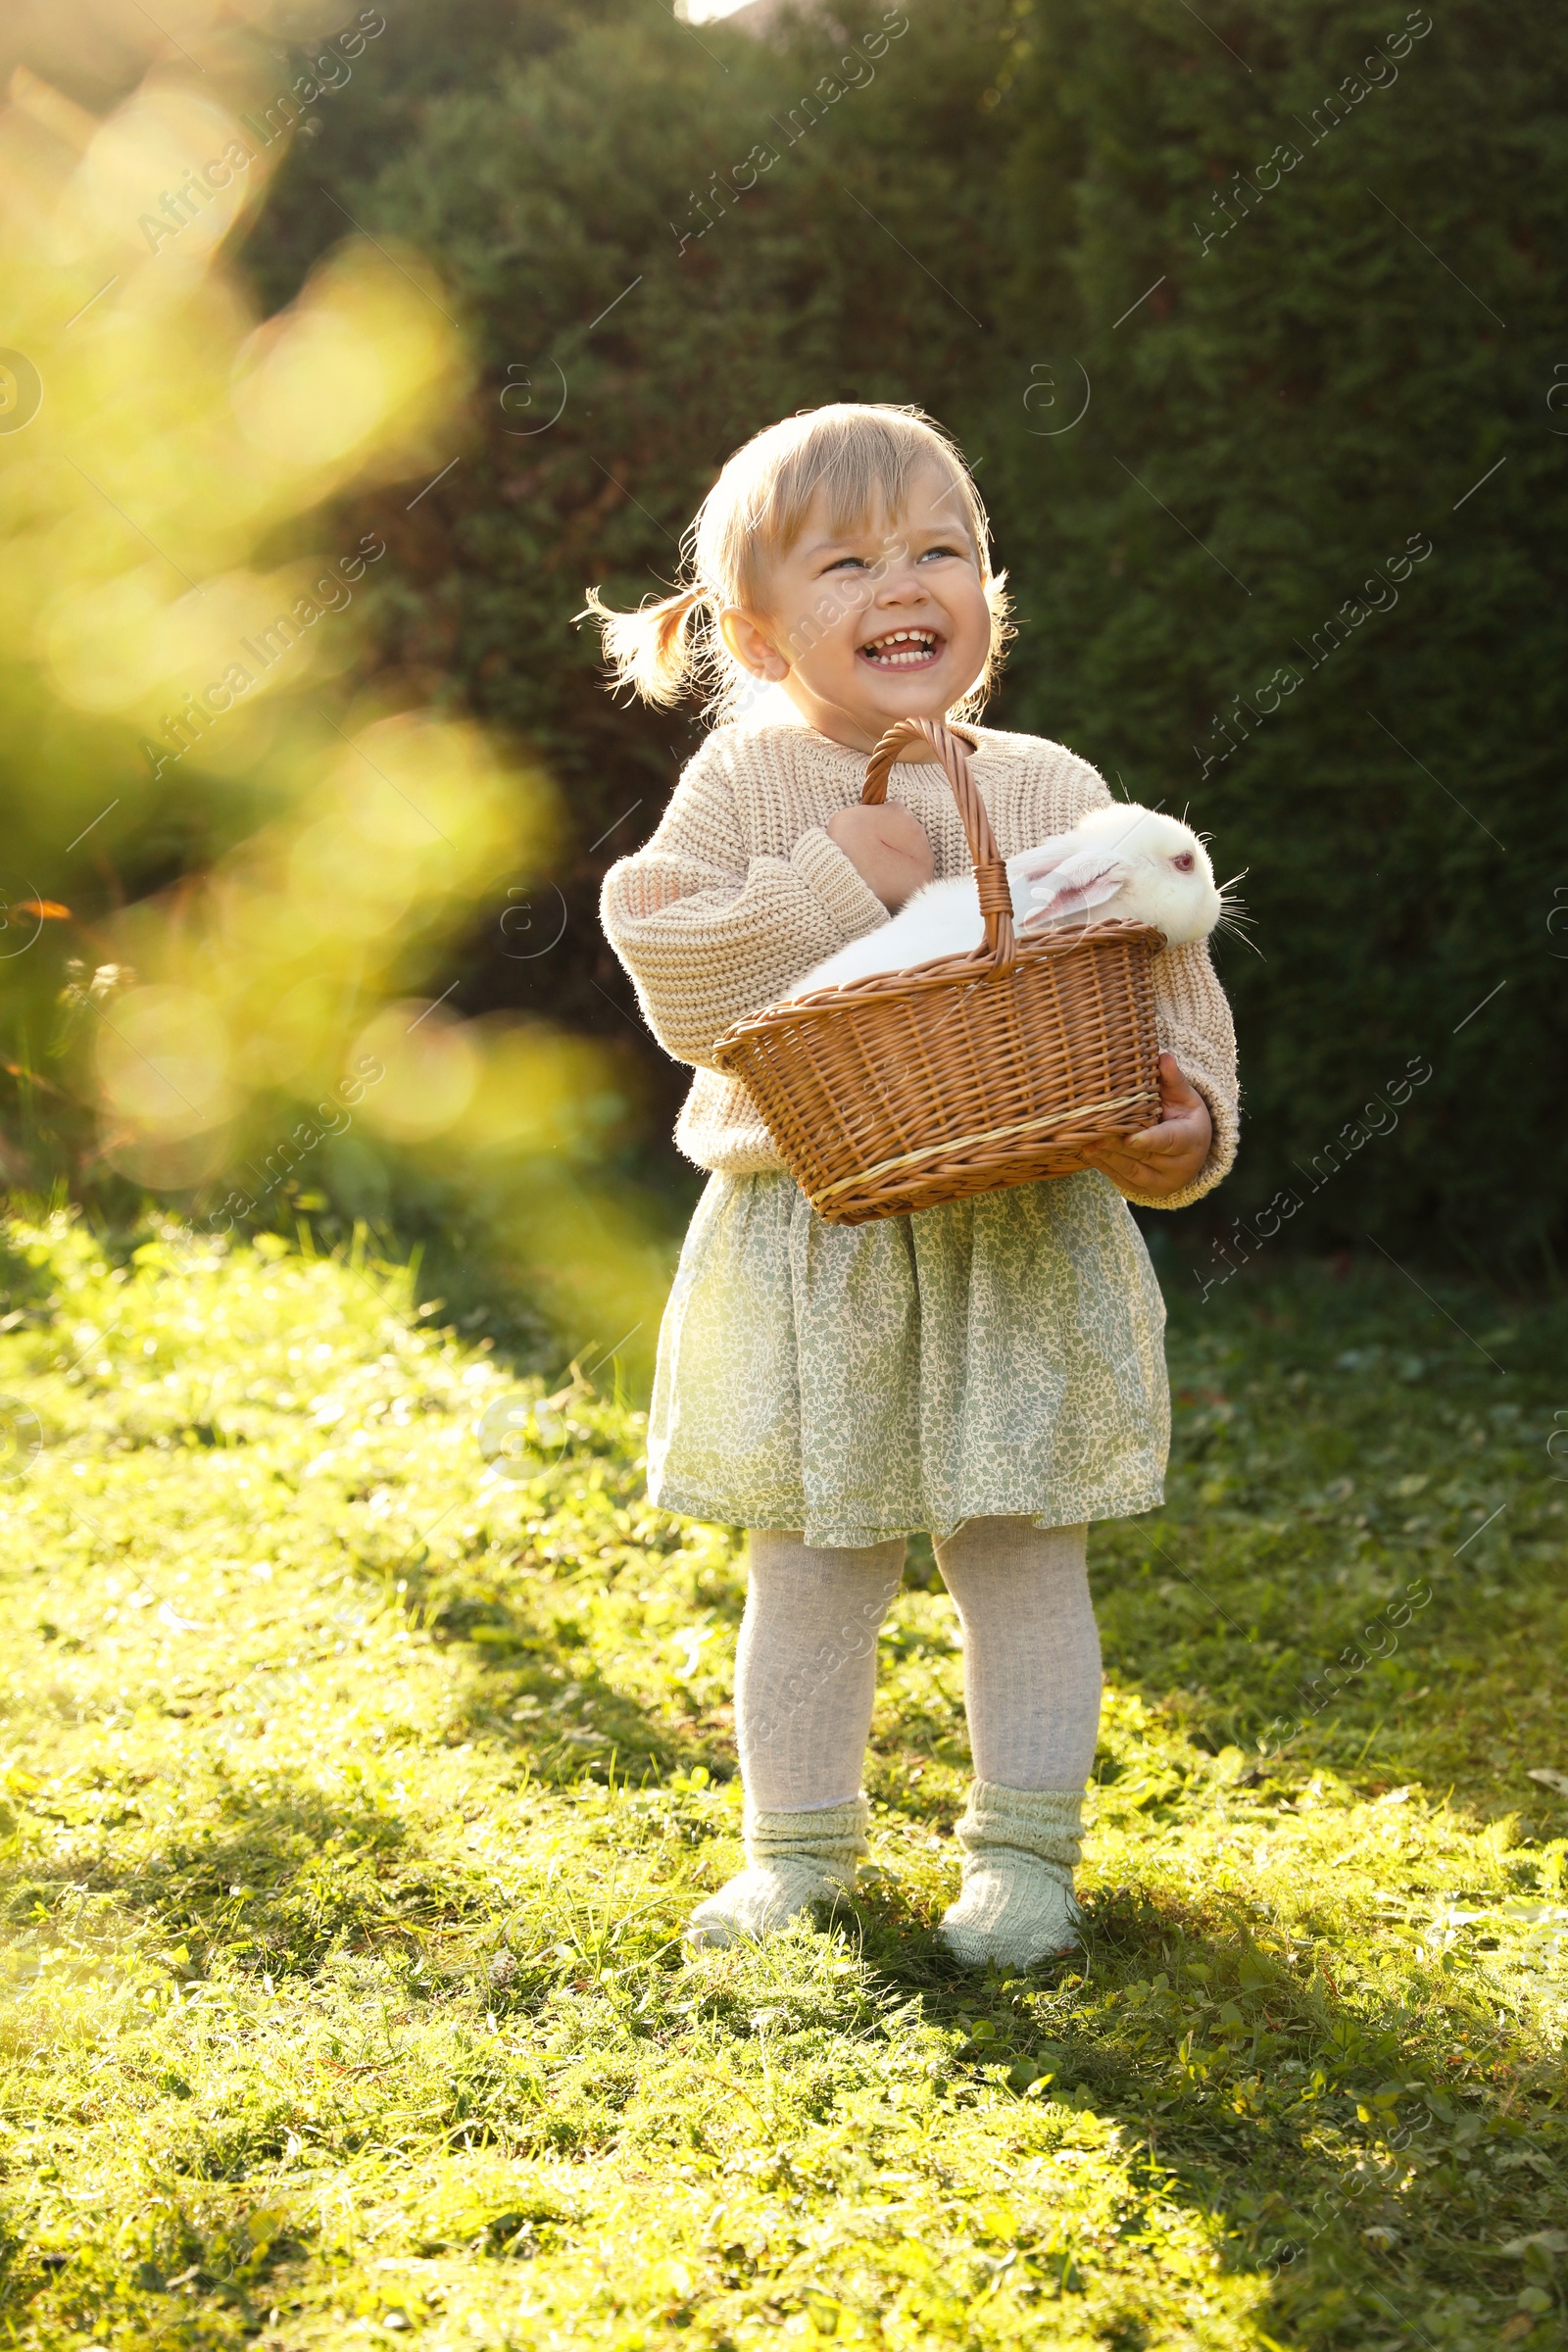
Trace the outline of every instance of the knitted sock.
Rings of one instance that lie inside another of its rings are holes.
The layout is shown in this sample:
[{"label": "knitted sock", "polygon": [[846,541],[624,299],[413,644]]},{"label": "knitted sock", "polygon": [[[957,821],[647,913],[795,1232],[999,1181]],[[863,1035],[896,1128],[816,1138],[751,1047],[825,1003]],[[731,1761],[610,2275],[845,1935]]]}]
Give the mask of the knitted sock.
[{"label": "knitted sock", "polygon": [[695,1946],[727,1945],[744,1936],[762,1939],[816,1903],[835,1902],[853,1887],[858,1861],[868,1851],[864,1835],[870,1805],[862,1795],[848,1802],[803,1810],[763,1812],[746,1808],[745,1837],[748,1868],[695,1909],[686,1929],[686,1942]]},{"label": "knitted sock", "polygon": [[742,1936],[763,1937],[813,1904],[835,1900],[853,1887],[857,1863],[864,1853],[868,1803],[858,1791],[874,1695],[877,1633],[903,1578],[904,1540],[862,1548],[809,1547],[799,1533],[760,1530],[751,1534],[749,1589],[736,1664],[736,1729],[746,1794],[745,1837],[748,1867],[695,1910],[686,1934],[693,1944],[724,1944]]},{"label": "knitted sock", "polygon": [[1100,1647],[1086,1570],[1084,1526],[1041,1530],[1021,1516],[971,1519],[936,1546],[939,1567],[959,1613],[964,1644],[964,1687],[972,1755],[977,1780],[1012,1790],[1081,1790],[1093,1766],[1102,1684]]},{"label": "knitted sock", "polygon": [[748,1803],[761,1815],[842,1805],[858,1797],[874,1697],[877,1633],[903,1579],[904,1539],[862,1548],[809,1547],[799,1533],[760,1530],[751,1534],[749,1590],[737,1653],[735,1686],[736,1735]]},{"label": "knitted sock", "polygon": [[966,1967],[1023,1969],[1077,1944],[1078,1910],[1072,1894],[1073,1871],[1081,1850],[1081,1795],[1076,1791],[1019,1790],[976,1781],[971,1788],[967,1809],[956,1832],[964,1852],[961,1894],[946,1913],[938,1931],[956,1958]]}]

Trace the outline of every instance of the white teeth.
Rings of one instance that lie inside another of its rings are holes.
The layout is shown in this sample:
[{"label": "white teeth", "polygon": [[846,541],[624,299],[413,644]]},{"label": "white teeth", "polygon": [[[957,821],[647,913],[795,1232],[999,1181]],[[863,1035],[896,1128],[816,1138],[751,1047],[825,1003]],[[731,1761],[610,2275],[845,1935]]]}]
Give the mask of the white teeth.
[{"label": "white teeth", "polygon": [[917,629],[902,629],[870,642],[863,650],[882,666],[911,665],[924,661],[935,650],[936,640],[934,632]]}]

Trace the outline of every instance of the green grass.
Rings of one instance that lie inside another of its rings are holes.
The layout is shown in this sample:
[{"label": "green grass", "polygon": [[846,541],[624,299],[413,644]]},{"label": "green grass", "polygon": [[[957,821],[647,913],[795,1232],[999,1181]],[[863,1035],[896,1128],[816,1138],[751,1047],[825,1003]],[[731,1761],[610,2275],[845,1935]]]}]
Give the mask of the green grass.
[{"label": "green grass", "polygon": [[1568,1395],[1560,1318],[1438,1284],[1441,1309],[1399,1277],[1285,1265],[1176,1313],[1177,1457],[1164,1512],[1094,1533],[1109,1683],[1088,1856],[1085,1958],[1026,1980],[964,1979],[936,1943],[965,1766],[953,1613],[921,1545],[888,1634],[870,1768],[875,1872],[837,1930],[683,1962],[680,1922],[739,1858],[729,1679],[744,1573],[730,1533],[654,1516],[641,1496],[638,1415],[581,1386],[555,1406],[564,1449],[526,1481],[487,1475],[474,1425],[496,1400],[540,1392],[415,1312],[407,1276],[261,1244],[231,1252],[164,1233],[120,1262],[77,1222],[16,1230],[0,1364],[15,1445],[0,1551],[5,1788],[0,2012],[0,2235],[8,2339],[30,2345],[752,2345],[1561,2347],[1568,1821],[1562,1580]]}]

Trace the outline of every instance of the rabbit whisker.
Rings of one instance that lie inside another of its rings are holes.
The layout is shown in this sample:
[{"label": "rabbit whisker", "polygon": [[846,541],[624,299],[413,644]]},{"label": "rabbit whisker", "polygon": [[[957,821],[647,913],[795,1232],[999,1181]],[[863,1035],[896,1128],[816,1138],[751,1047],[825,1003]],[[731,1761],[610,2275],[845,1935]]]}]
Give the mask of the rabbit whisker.
[{"label": "rabbit whisker", "polygon": [[1216,932],[1228,933],[1259,956],[1259,960],[1268,960],[1263,953],[1250,936],[1244,925],[1250,925],[1253,919],[1245,915],[1222,912],[1215,926]]}]

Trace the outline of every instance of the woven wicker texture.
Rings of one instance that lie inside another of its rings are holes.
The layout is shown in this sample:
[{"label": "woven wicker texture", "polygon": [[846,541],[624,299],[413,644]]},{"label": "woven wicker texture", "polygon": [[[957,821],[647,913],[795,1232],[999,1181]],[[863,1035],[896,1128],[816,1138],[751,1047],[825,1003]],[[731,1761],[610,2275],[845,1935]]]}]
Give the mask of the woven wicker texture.
[{"label": "woven wicker texture", "polygon": [[1077,1170],[1094,1145],[1138,1132],[1158,1119],[1157,1038],[1151,962],[1164,941],[1151,926],[1112,921],[1017,942],[1006,877],[962,739],[939,722],[909,719],[889,728],[871,756],[861,800],[881,803],[898,753],[921,736],[941,761],[960,811],[977,881],[986,938],[976,951],[784,1002],[730,1027],[714,1048],[715,1064],[746,1083],[786,1164],[819,1214],[832,1223],[859,1223]]}]

